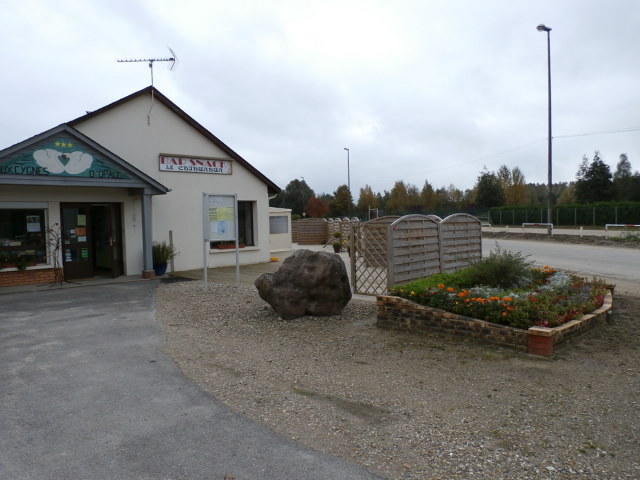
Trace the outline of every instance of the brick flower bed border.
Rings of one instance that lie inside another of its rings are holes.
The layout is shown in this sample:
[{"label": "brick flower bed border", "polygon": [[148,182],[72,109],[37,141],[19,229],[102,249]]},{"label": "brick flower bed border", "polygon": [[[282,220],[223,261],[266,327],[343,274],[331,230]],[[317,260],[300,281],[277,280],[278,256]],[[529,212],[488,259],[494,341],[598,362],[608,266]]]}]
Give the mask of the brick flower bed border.
[{"label": "brick flower bed border", "polygon": [[591,328],[607,319],[613,304],[613,288],[610,288],[605,297],[603,305],[594,311],[555,328],[533,327],[525,330],[497,324],[422,305],[400,297],[392,296],[377,296],[377,324],[379,328],[399,330],[418,333],[439,332],[477,339],[481,341],[515,348],[535,355],[552,356],[557,345]]}]

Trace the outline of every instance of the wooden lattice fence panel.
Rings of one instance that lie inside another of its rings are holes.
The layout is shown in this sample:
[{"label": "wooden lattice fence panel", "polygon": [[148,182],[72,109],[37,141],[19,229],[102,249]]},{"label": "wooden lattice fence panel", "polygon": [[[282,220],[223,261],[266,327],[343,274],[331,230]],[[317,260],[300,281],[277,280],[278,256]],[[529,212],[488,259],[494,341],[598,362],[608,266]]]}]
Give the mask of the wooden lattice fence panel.
[{"label": "wooden lattice fence panel", "polygon": [[402,217],[390,225],[390,232],[392,247],[389,265],[389,274],[388,285],[390,286],[428,276],[440,272],[440,254],[438,230],[439,219],[437,217],[421,215],[408,215]]},{"label": "wooden lattice fence panel", "polygon": [[440,259],[442,272],[450,272],[458,270],[467,266],[481,259],[482,253],[482,244],[481,223],[479,219],[471,215],[459,213],[451,215],[442,220],[439,225]]},{"label": "wooden lattice fence panel", "polygon": [[352,288],[355,293],[371,295],[386,294],[388,281],[387,256],[388,252],[388,223],[379,223],[366,222],[353,224],[351,256]]},{"label": "wooden lattice fence panel", "polygon": [[328,234],[328,224],[325,219],[315,218],[309,218],[292,221],[292,242],[304,245],[313,245],[324,244],[327,242]]}]

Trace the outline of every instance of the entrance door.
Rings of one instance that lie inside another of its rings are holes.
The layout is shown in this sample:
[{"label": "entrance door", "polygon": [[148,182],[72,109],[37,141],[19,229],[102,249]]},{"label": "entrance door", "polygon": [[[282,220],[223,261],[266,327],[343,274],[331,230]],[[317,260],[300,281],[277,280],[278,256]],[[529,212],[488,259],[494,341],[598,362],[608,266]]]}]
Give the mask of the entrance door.
[{"label": "entrance door", "polygon": [[123,271],[122,262],[120,205],[116,204],[93,204],[91,207],[92,243],[95,254],[94,265],[95,269],[95,273],[101,273],[116,277],[122,275]]},{"label": "entrance door", "polygon": [[93,276],[93,259],[91,243],[90,214],[90,204],[64,204],[61,206],[62,228],[62,250],[64,275],[66,280],[89,277]]},{"label": "entrance door", "polygon": [[120,204],[61,204],[63,236],[63,262],[65,279],[69,280],[100,275],[115,277],[122,275],[123,271],[122,252],[122,235],[120,209]]}]

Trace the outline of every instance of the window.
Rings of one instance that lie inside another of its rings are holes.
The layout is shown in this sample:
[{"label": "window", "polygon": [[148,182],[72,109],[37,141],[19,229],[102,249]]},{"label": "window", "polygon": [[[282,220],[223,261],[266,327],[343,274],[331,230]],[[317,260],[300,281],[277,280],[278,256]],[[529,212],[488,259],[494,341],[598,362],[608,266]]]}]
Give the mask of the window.
[{"label": "window", "polygon": [[239,226],[238,224],[239,243],[248,246],[255,246],[254,238],[253,217],[253,206],[255,202],[247,201],[238,201],[238,218]]},{"label": "window", "polygon": [[47,263],[46,248],[45,209],[0,209],[0,268],[25,266],[38,263]]},{"label": "window", "polygon": [[284,234],[288,233],[288,216],[272,216],[269,218],[270,224],[270,234]]},{"label": "window", "polygon": [[[255,246],[254,219],[254,209],[256,202],[252,201],[238,201],[237,205],[238,211],[238,242],[241,249],[248,246]],[[226,249],[235,248],[235,241],[232,240],[228,241],[214,241],[210,242],[210,249]]]}]

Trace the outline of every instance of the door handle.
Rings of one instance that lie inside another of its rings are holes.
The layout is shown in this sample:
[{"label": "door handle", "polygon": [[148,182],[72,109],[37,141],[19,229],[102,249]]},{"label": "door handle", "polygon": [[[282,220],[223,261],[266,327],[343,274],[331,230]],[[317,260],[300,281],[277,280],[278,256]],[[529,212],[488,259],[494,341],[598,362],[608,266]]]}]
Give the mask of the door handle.
[{"label": "door handle", "polygon": [[114,243],[113,241],[113,237],[111,235],[109,238],[109,246],[112,247],[113,247]]}]

